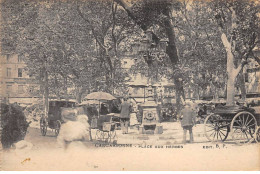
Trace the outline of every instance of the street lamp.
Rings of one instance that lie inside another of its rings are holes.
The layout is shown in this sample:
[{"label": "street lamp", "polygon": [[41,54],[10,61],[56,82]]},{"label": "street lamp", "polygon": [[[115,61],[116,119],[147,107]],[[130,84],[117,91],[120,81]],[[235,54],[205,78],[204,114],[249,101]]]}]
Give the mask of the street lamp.
[{"label": "street lamp", "polygon": [[[146,34],[144,38],[140,42],[139,52],[142,52],[145,59],[146,58],[149,56],[153,59],[151,60],[157,60],[159,58],[160,61],[167,55],[165,54],[168,43],[168,40],[164,39],[161,39],[158,41],[153,40],[153,35],[152,31],[146,31]],[[136,46],[136,44],[133,45]]]},{"label": "street lamp", "polygon": [[140,47],[140,51],[145,51],[143,52],[148,51],[149,47],[150,49],[151,44],[150,40],[149,40],[146,38],[140,41],[141,43]]},{"label": "street lamp", "polygon": [[161,52],[165,52],[168,44],[168,40],[164,39],[161,39],[159,43],[159,49]]},{"label": "street lamp", "polygon": [[[168,42],[168,40],[164,39],[160,39],[151,31],[146,31],[144,37],[140,42],[139,52],[142,53],[143,56],[149,67],[151,67],[153,62],[155,61],[162,62],[163,60],[166,56],[166,54],[165,54]],[[150,76],[150,74],[148,71],[148,76]],[[136,45],[137,44],[134,44],[134,48]]]},{"label": "street lamp", "polygon": [[139,53],[141,44],[140,44],[138,40],[135,40],[133,44],[131,45],[132,49],[133,52],[138,54]]}]

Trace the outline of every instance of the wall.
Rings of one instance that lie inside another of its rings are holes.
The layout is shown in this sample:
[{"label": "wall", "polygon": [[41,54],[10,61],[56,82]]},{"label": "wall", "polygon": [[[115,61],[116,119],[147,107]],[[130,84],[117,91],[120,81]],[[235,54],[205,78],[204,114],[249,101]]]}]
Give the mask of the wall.
[{"label": "wall", "polygon": [[23,61],[21,56],[19,56],[16,54],[12,54],[10,55],[1,55],[1,76],[0,81],[2,89],[1,94],[1,98],[2,98],[4,102],[8,101],[11,103],[17,102],[20,103],[31,103],[33,102],[32,97],[38,98],[38,96],[32,96],[32,92],[39,88],[39,87],[32,78],[31,79],[25,70],[26,66],[25,62]]}]

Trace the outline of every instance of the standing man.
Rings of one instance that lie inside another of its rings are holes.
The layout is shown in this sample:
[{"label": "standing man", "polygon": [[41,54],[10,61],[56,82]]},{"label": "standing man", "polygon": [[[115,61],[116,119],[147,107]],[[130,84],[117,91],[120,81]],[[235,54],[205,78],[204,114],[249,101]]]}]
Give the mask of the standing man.
[{"label": "standing man", "polygon": [[181,125],[183,129],[183,142],[185,145],[186,141],[186,136],[187,130],[189,130],[190,138],[190,143],[192,143],[194,141],[193,136],[192,127],[195,125],[196,121],[196,112],[195,114],[193,107],[192,109],[192,104],[189,102],[184,102],[184,107],[182,111],[181,112],[181,116],[182,120],[181,121]]},{"label": "standing man", "polygon": [[121,125],[121,129],[123,133],[123,134],[127,134],[128,132],[128,128],[130,117],[131,104],[129,103],[127,98],[125,96],[123,103],[121,105],[120,121]]}]

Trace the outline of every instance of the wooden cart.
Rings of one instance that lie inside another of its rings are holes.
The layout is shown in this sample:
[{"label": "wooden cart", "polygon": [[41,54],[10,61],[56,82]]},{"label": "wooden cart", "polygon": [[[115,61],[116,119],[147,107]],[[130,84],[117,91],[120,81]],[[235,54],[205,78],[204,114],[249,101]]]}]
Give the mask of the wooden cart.
[{"label": "wooden cart", "polygon": [[224,142],[227,138],[229,134],[231,134],[233,141],[238,144],[242,144],[249,143],[255,141],[259,141],[259,135],[260,115],[259,110],[259,106],[252,107],[236,106],[220,106],[215,109],[213,113],[207,116],[204,123],[204,132],[208,140],[214,142],[220,141]]}]

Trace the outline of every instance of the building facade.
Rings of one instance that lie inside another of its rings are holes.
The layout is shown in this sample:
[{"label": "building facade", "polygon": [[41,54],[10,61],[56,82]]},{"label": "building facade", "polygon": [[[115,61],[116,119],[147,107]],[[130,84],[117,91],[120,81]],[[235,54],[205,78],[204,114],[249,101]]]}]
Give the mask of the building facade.
[{"label": "building facade", "polygon": [[131,73],[130,71],[131,67],[138,63],[138,61],[143,61],[136,58],[138,57],[137,52],[133,51],[132,52],[126,53],[125,54],[121,60],[121,64],[123,69],[124,69],[129,72],[128,73],[130,78],[128,84],[127,94],[123,94],[119,92],[121,91],[116,91],[115,94],[119,96],[128,96],[132,98],[134,98],[137,103],[142,103],[146,101],[147,101],[148,95],[148,90],[149,85],[151,85],[153,89],[154,98],[157,102],[170,103],[175,103],[175,95],[174,84],[167,79],[166,78],[162,78],[156,81],[155,79],[154,79],[149,82],[149,78],[146,76],[140,73]]},{"label": "building facade", "polygon": [[[246,92],[249,93],[260,93],[260,83],[259,85],[260,79],[260,67],[258,62],[253,59],[250,59],[249,63],[246,66],[244,71],[245,73],[245,78]],[[260,52],[259,50],[258,57],[260,57]]]},{"label": "building facade", "polygon": [[22,59],[22,57],[16,54],[10,54],[6,55],[1,55],[1,79],[0,77],[1,83],[1,98],[2,102],[12,103],[16,102],[20,104],[29,104],[33,103],[38,100],[39,96],[34,96],[34,92],[39,86],[26,72],[25,70],[26,66],[25,62]]}]

